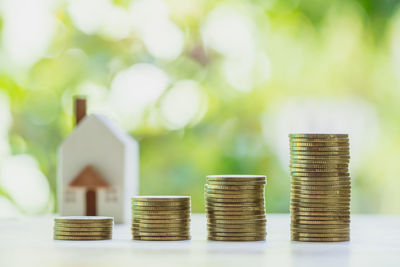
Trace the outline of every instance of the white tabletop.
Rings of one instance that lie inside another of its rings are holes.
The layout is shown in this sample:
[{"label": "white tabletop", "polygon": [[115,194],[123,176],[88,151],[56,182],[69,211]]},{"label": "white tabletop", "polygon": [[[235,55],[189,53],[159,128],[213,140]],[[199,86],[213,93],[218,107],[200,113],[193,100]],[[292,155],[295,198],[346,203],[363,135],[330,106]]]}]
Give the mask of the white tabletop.
[{"label": "white tabletop", "polygon": [[306,243],[290,241],[290,218],[288,214],[282,215],[268,214],[267,230],[268,234],[266,242],[218,242],[206,241],[206,223],[205,216],[201,214],[193,214],[191,228],[192,240],[175,242],[157,242],[135,241],[130,240],[130,225],[115,225],[113,240],[105,241],[52,241],[53,217],[0,220],[0,267],[11,266],[229,266],[305,266],[333,266],[337,267],[348,266],[400,266],[400,216],[352,215],[351,234],[351,242],[329,243]]}]

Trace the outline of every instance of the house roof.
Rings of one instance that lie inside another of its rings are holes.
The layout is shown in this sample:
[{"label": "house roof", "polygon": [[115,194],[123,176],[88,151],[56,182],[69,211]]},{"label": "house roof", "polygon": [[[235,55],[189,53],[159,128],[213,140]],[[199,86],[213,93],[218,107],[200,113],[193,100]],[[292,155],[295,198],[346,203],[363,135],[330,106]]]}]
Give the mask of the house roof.
[{"label": "house roof", "polygon": [[136,146],[136,141],[128,134],[114,122],[107,117],[103,115],[99,114],[92,114],[84,117],[81,121],[75,128],[73,132],[65,139],[61,145],[61,147],[69,143],[70,140],[76,138],[74,137],[80,136],[82,132],[86,132],[86,129],[95,127],[99,130],[101,128],[108,132],[119,142],[124,145],[129,146]]},{"label": "house roof", "polygon": [[95,169],[91,166],[86,166],[71,182],[68,187],[82,187],[90,189],[111,187],[110,186]]}]

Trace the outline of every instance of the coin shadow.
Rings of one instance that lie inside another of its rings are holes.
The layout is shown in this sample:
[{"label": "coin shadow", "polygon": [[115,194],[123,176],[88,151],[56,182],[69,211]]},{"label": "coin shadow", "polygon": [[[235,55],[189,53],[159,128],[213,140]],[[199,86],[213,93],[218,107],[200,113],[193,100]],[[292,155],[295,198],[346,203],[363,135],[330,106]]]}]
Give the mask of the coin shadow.
[{"label": "coin shadow", "polygon": [[206,247],[207,253],[212,254],[238,254],[236,253],[245,254],[261,254],[265,253],[265,250],[267,243],[266,241],[262,241],[240,242],[231,242],[219,241],[215,241],[207,240]]},{"label": "coin shadow", "polygon": [[306,266],[315,265],[322,266],[326,264],[330,265],[335,264],[335,266],[339,266],[343,267],[350,266],[350,241],[344,242],[309,242],[291,241],[291,246],[290,251],[292,262],[292,266]]}]

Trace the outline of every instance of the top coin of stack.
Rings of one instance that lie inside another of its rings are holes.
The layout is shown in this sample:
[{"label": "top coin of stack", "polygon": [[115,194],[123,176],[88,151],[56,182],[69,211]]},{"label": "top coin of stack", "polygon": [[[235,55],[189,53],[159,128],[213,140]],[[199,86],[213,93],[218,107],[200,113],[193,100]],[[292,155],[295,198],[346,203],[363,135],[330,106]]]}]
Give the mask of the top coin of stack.
[{"label": "top coin of stack", "polygon": [[350,196],[351,184],[348,166],[350,158],[349,147],[349,139],[347,134],[289,134],[290,148],[291,198],[291,234],[292,240],[299,241],[331,242],[336,241],[348,241],[350,238]]},{"label": "top coin of stack", "polygon": [[112,238],[113,222],[113,217],[91,216],[66,216],[64,217],[56,217],[54,227],[54,239],[57,240],[107,240]]},{"label": "top coin of stack", "polygon": [[208,175],[205,187],[206,213],[208,222],[208,240],[223,241],[258,241],[265,240],[266,232],[266,224],[265,209],[264,192],[266,181],[266,177],[261,175]]},{"label": "top coin of stack", "polygon": [[167,241],[190,240],[190,196],[139,196],[137,197],[133,197],[131,202],[132,206],[132,238],[135,240],[160,241]]}]

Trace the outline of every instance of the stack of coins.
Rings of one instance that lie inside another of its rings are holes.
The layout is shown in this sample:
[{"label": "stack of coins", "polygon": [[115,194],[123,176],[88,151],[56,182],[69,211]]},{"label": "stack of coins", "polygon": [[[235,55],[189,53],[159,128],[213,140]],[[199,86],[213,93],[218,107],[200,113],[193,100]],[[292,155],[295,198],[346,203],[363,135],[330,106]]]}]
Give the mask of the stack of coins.
[{"label": "stack of coins", "polygon": [[290,146],[291,197],[291,238],[295,241],[325,242],[346,241],[350,240],[350,198],[351,182],[348,170],[348,166],[350,158],[349,149],[349,139],[347,134],[289,134]]},{"label": "stack of coins", "polygon": [[139,196],[132,198],[132,238],[135,240],[158,241],[167,241],[190,240],[190,196]]},{"label": "stack of coins", "polygon": [[65,217],[56,217],[54,227],[54,239],[57,240],[107,240],[112,239],[113,223],[113,217],[89,216],[67,216]]},{"label": "stack of coins", "polygon": [[208,240],[221,241],[258,241],[265,240],[266,234],[266,223],[265,208],[264,193],[266,181],[266,177],[261,175],[211,175],[207,177],[207,183],[205,187],[206,212],[208,224]]}]

